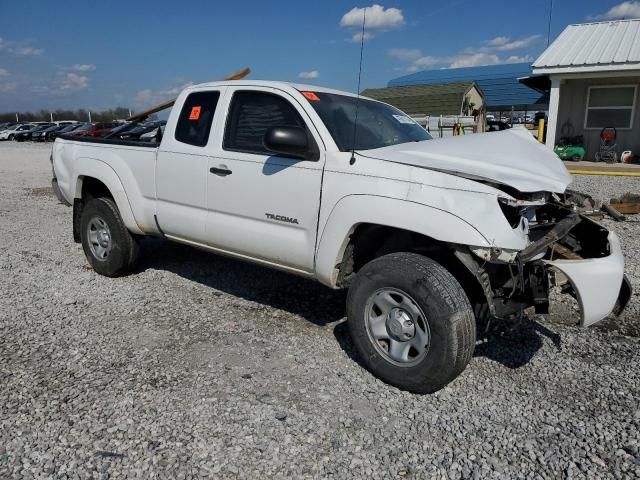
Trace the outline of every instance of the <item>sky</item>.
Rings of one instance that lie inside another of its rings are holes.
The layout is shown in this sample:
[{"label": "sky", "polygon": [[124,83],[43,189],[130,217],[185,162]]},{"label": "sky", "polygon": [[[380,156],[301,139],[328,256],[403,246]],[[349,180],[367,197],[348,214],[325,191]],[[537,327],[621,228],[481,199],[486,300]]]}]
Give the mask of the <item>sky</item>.
[{"label": "sky", "polygon": [[[4,0],[0,10],[0,112],[47,110],[63,108],[100,110],[120,106],[140,110],[175,96],[186,85],[219,79],[246,66],[252,68],[251,78],[309,83],[355,92],[357,85],[362,19],[366,10],[366,22],[361,89],[385,86],[390,79],[420,70],[532,61],[546,48],[550,0],[435,0],[365,2],[328,0],[304,1],[186,1],[152,0],[92,2]],[[550,39],[555,39],[568,24],[622,18],[640,18],[640,1],[554,0]]]}]

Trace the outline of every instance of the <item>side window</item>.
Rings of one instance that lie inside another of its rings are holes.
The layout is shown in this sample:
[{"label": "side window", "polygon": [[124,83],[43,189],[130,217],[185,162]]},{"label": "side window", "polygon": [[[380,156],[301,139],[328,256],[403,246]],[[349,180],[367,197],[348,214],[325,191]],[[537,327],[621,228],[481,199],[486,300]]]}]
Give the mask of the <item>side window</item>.
[{"label": "side window", "polygon": [[305,123],[292,105],[282,97],[270,93],[250,91],[239,91],[234,94],[228,116],[223,145],[224,149],[245,152],[272,155],[263,145],[263,137],[267,130],[272,127],[295,126],[305,128]]},{"label": "side window", "polygon": [[202,147],[207,144],[214,114],[220,95],[218,91],[192,92],[186,99],[181,111],[177,124],[175,134],[175,139],[180,142],[196,146]]}]

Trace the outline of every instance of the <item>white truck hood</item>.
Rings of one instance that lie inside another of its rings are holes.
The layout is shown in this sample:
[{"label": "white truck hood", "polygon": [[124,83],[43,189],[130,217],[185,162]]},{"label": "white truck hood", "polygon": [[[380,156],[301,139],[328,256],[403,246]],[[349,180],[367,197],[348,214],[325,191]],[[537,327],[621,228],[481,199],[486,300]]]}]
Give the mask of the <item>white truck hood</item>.
[{"label": "white truck hood", "polygon": [[431,169],[471,178],[483,179],[508,186],[523,192],[545,191],[563,193],[572,180],[571,176],[560,159],[549,149],[535,140],[531,134],[523,128],[515,128],[503,131],[455,137],[445,139],[408,143],[358,152],[362,156],[423,168]]}]

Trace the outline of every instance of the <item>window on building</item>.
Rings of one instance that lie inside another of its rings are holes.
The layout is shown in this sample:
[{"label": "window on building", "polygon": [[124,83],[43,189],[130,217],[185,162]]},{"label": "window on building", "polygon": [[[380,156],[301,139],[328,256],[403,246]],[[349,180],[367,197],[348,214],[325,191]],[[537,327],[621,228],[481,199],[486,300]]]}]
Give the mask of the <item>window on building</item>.
[{"label": "window on building", "polygon": [[272,154],[264,147],[263,138],[267,130],[272,127],[281,127],[290,126],[306,128],[304,122],[294,107],[286,100],[280,96],[264,92],[250,91],[239,91],[234,94],[228,117],[224,139],[224,148],[228,150],[268,155]]},{"label": "window on building", "polygon": [[585,122],[585,129],[601,129],[607,127],[613,127],[623,129],[628,129],[632,128],[633,118],[635,111],[636,86],[623,85],[619,86],[593,86],[589,87],[587,100],[587,108]]},{"label": "window on building", "polygon": [[180,142],[196,146],[202,147],[207,144],[212,123],[220,92],[213,91],[191,93],[186,99],[182,109],[176,126],[175,139]]}]

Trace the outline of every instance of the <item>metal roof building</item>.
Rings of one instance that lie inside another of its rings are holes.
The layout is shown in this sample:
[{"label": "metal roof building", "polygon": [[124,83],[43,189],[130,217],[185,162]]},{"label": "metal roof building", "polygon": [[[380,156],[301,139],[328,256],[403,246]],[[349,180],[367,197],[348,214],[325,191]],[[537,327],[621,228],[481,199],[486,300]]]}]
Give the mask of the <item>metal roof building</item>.
[{"label": "metal roof building", "polygon": [[640,19],[613,21],[585,24],[569,25],[560,35],[532,65],[536,73],[552,74],[565,72],[594,72],[612,70],[631,70],[640,68]]},{"label": "metal roof building", "polygon": [[[411,115],[426,115],[430,116],[449,115],[462,115],[465,97],[471,93],[475,93],[474,98],[476,103],[481,103],[481,94],[477,91],[474,82],[465,81],[434,85],[415,85],[363,90],[362,95],[388,103]],[[479,109],[483,106],[475,104]]]},{"label": "metal roof building", "polygon": [[519,78],[532,76],[531,63],[519,63],[515,64],[509,64],[475,67],[429,70],[418,72],[391,80],[387,86],[394,87],[425,84],[430,85],[457,82],[468,82],[472,81],[476,83],[484,95],[486,109],[492,111],[511,110],[512,106],[516,110],[543,110],[547,108],[548,100],[547,96],[519,82]]},{"label": "metal roof building", "polygon": [[550,149],[567,137],[582,137],[588,160],[594,158],[600,150],[600,134],[603,128],[616,128],[616,147],[618,156],[623,150],[632,150],[636,156],[640,155],[640,111],[639,106],[640,66],[640,19],[569,25],[532,65],[534,74],[546,75],[550,81],[549,114],[546,142]]}]

